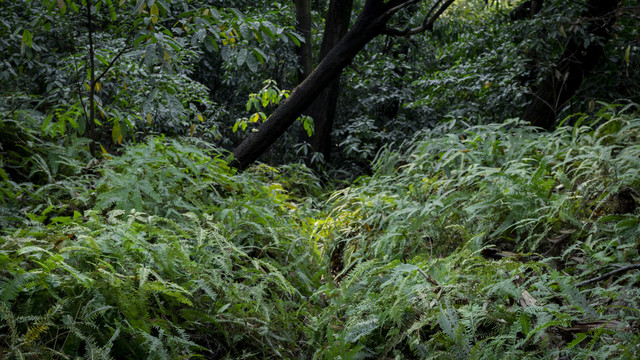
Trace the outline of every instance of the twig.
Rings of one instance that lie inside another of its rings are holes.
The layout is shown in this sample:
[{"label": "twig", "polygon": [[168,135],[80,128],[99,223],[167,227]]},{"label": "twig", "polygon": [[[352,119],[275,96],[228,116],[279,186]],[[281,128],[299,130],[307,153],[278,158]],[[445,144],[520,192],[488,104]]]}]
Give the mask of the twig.
[{"label": "twig", "polygon": [[576,287],[580,287],[595,283],[608,278],[617,274],[625,272],[636,269],[640,269],[640,264],[636,264],[632,265],[624,266],[610,272],[604,274],[595,278],[588,280],[582,282],[577,284]]},{"label": "twig", "polygon": [[[125,45],[124,47],[117,52],[115,57],[113,57],[104,70],[96,79],[96,83],[100,81],[105,75],[113,66],[114,64],[119,58],[122,55],[126,52],[134,48],[134,46],[132,45]],[[125,44],[129,42],[132,38],[134,34],[134,29],[132,29],[132,30],[125,41]]]},{"label": "twig", "polygon": [[[431,31],[435,22],[440,16],[455,0],[448,0],[441,4],[442,0],[438,0],[433,6],[427,15],[423,19],[420,26],[410,29],[408,27],[402,30],[393,28],[385,28],[383,32],[384,34],[392,36],[402,36],[406,37],[427,31]],[[385,14],[385,16],[391,16],[395,12],[406,6],[414,2],[407,2],[389,10]],[[431,17],[431,14],[436,8],[439,9]]]},{"label": "twig", "polygon": [[420,274],[429,282],[431,282],[432,281],[426,273],[419,267],[417,269]]}]

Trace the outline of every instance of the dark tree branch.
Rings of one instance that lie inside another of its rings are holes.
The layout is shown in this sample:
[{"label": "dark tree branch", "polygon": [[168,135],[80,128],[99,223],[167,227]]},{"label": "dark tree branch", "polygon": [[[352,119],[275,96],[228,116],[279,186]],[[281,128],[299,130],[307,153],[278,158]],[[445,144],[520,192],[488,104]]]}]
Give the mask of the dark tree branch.
[{"label": "dark tree branch", "polygon": [[576,285],[576,287],[580,287],[584,286],[601,281],[618,274],[637,269],[640,269],[640,264],[633,264],[635,265],[630,265],[621,267],[617,269],[604,274],[595,278],[581,282]]},{"label": "dark tree branch", "polygon": [[[409,6],[418,2],[420,0],[409,0],[411,1],[399,2],[397,3],[399,4],[391,3],[387,4],[391,7],[382,15],[386,16],[390,16],[389,17],[393,15],[404,8],[408,7]],[[440,1],[442,0],[438,0],[438,2]]]},{"label": "dark tree branch", "polygon": [[[390,18],[400,10],[416,2],[418,0],[391,0],[386,2],[382,0],[367,0],[358,18],[353,26],[346,34],[327,54],[309,76],[292,91],[290,95],[256,131],[252,133],[234,149],[230,165],[243,170],[252,163],[269,148],[280,137],[326,88],[338,78],[344,68],[350,64],[355,56],[373,39],[377,36],[385,33],[385,29]],[[406,36],[431,28],[436,20],[455,0],[437,0],[438,10],[427,20],[423,20],[423,25],[416,29],[409,30],[405,35]]]},{"label": "dark tree branch", "polygon": [[[440,5],[443,0],[438,0],[431,9],[428,14],[424,17],[422,22],[420,26],[413,28],[398,29],[392,28],[385,28],[384,33],[385,34],[393,36],[410,36],[418,34],[427,31],[431,31],[435,22],[442,14],[455,0],[448,0]],[[439,4],[440,6],[437,11],[431,17],[431,13],[438,7]]]},{"label": "dark tree branch", "polygon": [[[115,57],[113,58],[112,59],[102,73],[96,78],[95,83],[98,83],[106,74],[113,66],[115,62],[119,59],[119,57],[134,47],[133,45],[127,45],[120,50],[119,50]],[[125,43],[129,43],[132,38],[134,34],[134,33],[133,29],[128,36],[125,42]]]}]

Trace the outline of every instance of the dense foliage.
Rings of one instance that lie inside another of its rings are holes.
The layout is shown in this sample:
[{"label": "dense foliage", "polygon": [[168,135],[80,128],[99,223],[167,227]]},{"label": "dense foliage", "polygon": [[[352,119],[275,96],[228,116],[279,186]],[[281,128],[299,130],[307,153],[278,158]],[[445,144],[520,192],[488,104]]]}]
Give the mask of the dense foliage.
[{"label": "dense foliage", "polygon": [[[514,19],[509,14],[517,4],[494,1],[457,0],[429,31],[410,38],[379,36],[369,42],[343,73],[333,133],[333,159],[325,159],[300,138],[314,133],[313,119],[304,116],[253,166],[242,172],[230,166],[230,149],[259,126],[289,97],[300,78],[296,49],[301,43],[294,2],[202,0],[188,2],[135,0],[5,0],[0,2],[0,241],[0,359],[640,359],[640,54],[637,1],[625,1],[618,11],[611,39],[591,35],[582,2],[547,1],[536,16]],[[546,132],[519,119],[570,41],[602,44],[604,55],[569,102],[559,107],[556,130]],[[328,0],[311,3],[313,52],[319,52]],[[419,22],[434,3],[423,0],[404,9],[390,26]],[[354,1],[354,20],[366,1]]]},{"label": "dense foliage", "polygon": [[227,167],[216,150],[194,143],[154,137],[96,165],[84,156],[55,146],[37,149],[28,162],[9,168],[43,178],[40,183],[13,182],[3,170],[3,236],[0,248],[3,357],[170,358],[201,356],[208,358],[422,358],[460,356],[467,358],[563,357],[634,358],[640,353],[639,272],[630,270],[583,286],[580,282],[638,261],[640,160],[640,117],[634,105],[622,109],[612,106],[593,117],[582,116],[574,127],[563,127],[546,137],[516,122],[453,131],[453,122],[419,134],[406,152],[385,151],[377,156],[374,175],[320,198],[319,180],[301,166],[257,167],[240,175]]}]

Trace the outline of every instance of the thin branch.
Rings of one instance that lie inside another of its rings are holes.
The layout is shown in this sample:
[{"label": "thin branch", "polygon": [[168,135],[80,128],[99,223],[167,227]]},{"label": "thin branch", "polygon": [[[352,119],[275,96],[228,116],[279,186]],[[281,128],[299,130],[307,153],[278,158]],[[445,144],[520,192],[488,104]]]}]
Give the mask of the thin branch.
[{"label": "thin branch", "polygon": [[[389,17],[391,16],[402,9],[407,7],[418,2],[420,0],[410,0],[405,2],[404,2],[387,10],[382,16],[385,17]],[[437,0],[440,1],[442,0]]]},{"label": "thin branch", "polygon": [[[428,30],[430,30],[435,22],[442,14],[455,0],[448,0],[443,4],[431,18],[428,22],[424,22],[420,29],[416,29],[419,30],[415,33],[419,32],[422,32]],[[412,34],[414,33],[410,34],[408,35],[414,35]]]},{"label": "thin branch", "polygon": [[395,36],[410,36],[427,31],[432,29],[434,23],[440,16],[455,0],[448,0],[440,6],[436,12],[431,17],[431,14],[435,8],[439,5],[442,0],[438,0],[434,5],[427,15],[423,19],[421,25],[412,29],[406,28],[401,30],[392,28],[387,28],[384,30],[384,34]]},{"label": "thin branch", "polygon": [[439,1],[435,2],[429,11],[424,17],[421,25],[424,26],[427,22],[429,18],[430,18],[432,14],[439,5],[442,0],[437,0]]},{"label": "thin branch", "polygon": [[[76,71],[76,76],[78,80],[77,84],[78,86],[78,94],[79,100],[82,106],[82,108],[84,115],[88,120],[89,116],[87,113],[86,106],[83,99],[83,86],[85,82],[85,80],[81,78],[80,77],[79,72],[77,71],[79,67],[75,56],[70,57],[73,59],[74,63],[74,68]],[[86,70],[86,66],[87,65],[83,66],[82,71],[83,75]]]},{"label": "thin branch", "polygon": [[[115,57],[111,59],[111,60],[107,66],[101,74],[96,78],[95,83],[99,82],[103,76],[105,76],[108,71],[112,68],[114,64],[119,58],[122,55],[126,52],[134,48],[134,46],[132,45],[124,45],[126,46],[119,50]],[[132,30],[125,41],[125,44],[129,43],[135,32],[133,29]]]},{"label": "thin branch", "polygon": [[432,281],[426,273],[419,267],[417,267],[418,272],[429,282],[431,282]]},{"label": "thin branch", "polygon": [[581,282],[576,285],[576,287],[580,287],[584,286],[604,280],[608,278],[617,274],[629,271],[636,269],[640,269],[640,264],[633,264],[635,265],[630,265],[621,267],[617,269],[592,279]]},{"label": "thin branch", "polygon": [[91,152],[94,157],[97,151],[95,143],[95,105],[94,101],[95,95],[95,67],[94,58],[95,54],[94,52],[93,35],[92,14],[91,9],[92,5],[92,1],[86,0],[86,13],[88,25],[87,26],[88,30],[89,50],[90,75],[89,104],[89,117],[87,127],[87,136],[90,140],[89,146]]},{"label": "thin branch", "polygon": [[[411,30],[408,26],[401,30],[400,29],[386,28],[385,30],[385,34],[395,36],[402,36]],[[421,24],[424,25],[435,9],[440,3],[443,0],[437,0],[433,5],[429,11],[424,17]],[[407,6],[411,4],[411,2],[407,2],[409,3],[401,4],[401,7],[394,11],[394,13]],[[386,15],[395,9],[391,9],[384,14]],[[391,16],[391,14],[387,16]]]}]

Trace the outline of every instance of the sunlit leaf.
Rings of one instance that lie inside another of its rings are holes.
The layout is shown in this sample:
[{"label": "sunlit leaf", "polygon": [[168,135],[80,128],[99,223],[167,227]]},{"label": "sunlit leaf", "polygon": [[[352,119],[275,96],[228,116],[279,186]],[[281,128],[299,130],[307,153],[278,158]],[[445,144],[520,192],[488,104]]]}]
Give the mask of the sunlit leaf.
[{"label": "sunlit leaf", "polygon": [[153,3],[155,4],[151,5],[150,11],[150,15],[152,16],[151,20],[153,24],[156,24],[158,21],[159,9],[157,5],[157,4]]},{"label": "sunlit leaf", "polygon": [[23,32],[21,44],[21,53],[24,53],[26,49],[24,48],[27,47],[32,47],[32,34],[30,30],[26,29]]}]

